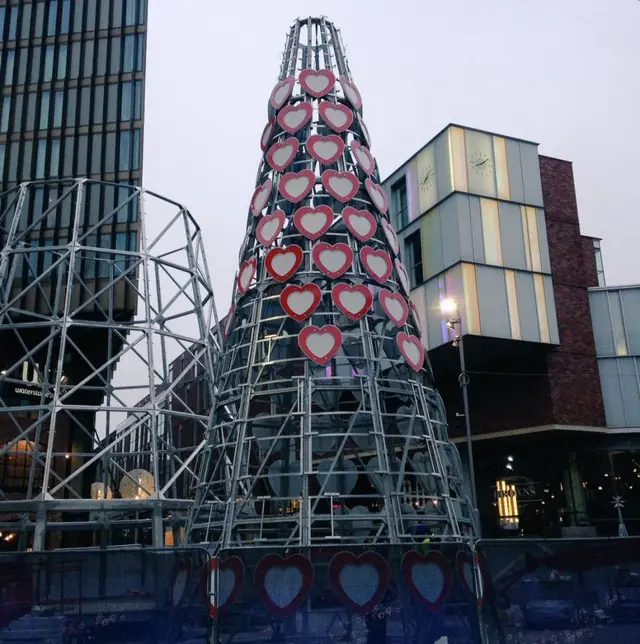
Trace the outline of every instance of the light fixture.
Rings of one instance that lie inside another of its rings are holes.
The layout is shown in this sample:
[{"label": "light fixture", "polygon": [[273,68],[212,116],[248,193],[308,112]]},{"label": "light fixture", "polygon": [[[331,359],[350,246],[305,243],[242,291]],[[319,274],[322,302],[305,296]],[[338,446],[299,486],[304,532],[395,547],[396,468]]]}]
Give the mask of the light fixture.
[{"label": "light fixture", "polygon": [[440,309],[443,314],[451,315],[456,313],[457,309],[457,305],[456,301],[452,298],[444,298],[440,303]]},{"label": "light fixture", "polygon": [[511,463],[507,463],[506,468],[506,469],[511,470],[513,470],[513,465]]},{"label": "light fixture", "polygon": [[509,462],[513,462],[514,460],[513,456],[507,456],[507,459]]}]

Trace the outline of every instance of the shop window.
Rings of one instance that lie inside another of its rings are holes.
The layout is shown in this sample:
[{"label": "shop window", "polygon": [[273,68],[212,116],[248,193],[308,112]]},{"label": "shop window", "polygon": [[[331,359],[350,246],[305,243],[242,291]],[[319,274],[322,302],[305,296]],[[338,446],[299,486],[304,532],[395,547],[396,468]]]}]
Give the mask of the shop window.
[{"label": "shop window", "polygon": [[[31,468],[34,462],[35,446],[33,442],[25,440],[20,440],[7,451],[4,455],[0,456],[0,488],[6,491],[26,491],[28,487]],[[36,464],[35,475],[35,489],[40,489],[42,482],[42,467]]]}]

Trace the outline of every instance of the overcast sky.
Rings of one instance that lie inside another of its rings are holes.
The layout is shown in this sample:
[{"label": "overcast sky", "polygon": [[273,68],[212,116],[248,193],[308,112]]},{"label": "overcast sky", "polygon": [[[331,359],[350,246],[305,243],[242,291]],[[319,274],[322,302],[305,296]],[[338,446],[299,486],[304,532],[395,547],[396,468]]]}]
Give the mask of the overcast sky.
[{"label": "overcast sky", "polygon": [[226,314],[260,156],[259,138],[266,121],[266,103],[277,78],[287,29],[297,16],[324,15],[341,29],[353,77],[363,96],[364,114],[382,176],[387,176],[448,123],[452,122],[538,142],[540,153],[573,161],[583,234],[602,237],[607,284],[640,283],[640,209],[637,196],[640,185],[640,0],[271,0],[149,0],[144,186],[186,204],[203,228],[219,313]]}]

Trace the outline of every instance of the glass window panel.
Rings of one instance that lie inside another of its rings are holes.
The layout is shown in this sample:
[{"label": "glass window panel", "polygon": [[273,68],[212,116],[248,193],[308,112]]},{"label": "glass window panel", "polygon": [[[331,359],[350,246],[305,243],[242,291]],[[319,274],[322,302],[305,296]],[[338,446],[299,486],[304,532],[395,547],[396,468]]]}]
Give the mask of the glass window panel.
[{"label": "glass window panel", "polygon": [[24,116],[23,107],[23,100],[25,96],[23,93],[14,95],[14,102],[12,108],[12,131],[19,131],[22,127],[22,121]]},{"label": "glass window panel", "polygon": [[73,32],[76,33],[83,31],[82,22],[83,24],[83,15],[84,3],[73,2]]},{"label": "glass window panel", "polygon": [[74,137],[65,137],[64,141],[63,164],[63,176],[68,177],[73,176],[74,172],[73,166],[74,156]]},{"label": "glass window panel", "polygon": [[549,326],[550,342],[553,344],[559,344],[559,334],[553,289],[553,285],[551,276],[547,275],[543,276],[546,305]]},{"label": "glass window panel", "polygon": [[106,134],[105,151],[105,157],[104,172],[110,173],[115,171],[115,164],[116,138],[117,132],[109,132]]},{"label": "glass window panel", "polygon": [[5,67],[5,77],[4,81],[5,85],[11,85],[12,83],[14,66],[15,62],[15,50],[6,50]]},{"label": "glass window panel", "polygon": [[[464,332],[474,334],[484,333],[479,308],[479,299],[476,268],[473,264],[464,263],[461,264],[464,299],[464,311],[463,320]],[[457,269],[453,269],[449,274],[451,274]]]},{"label": "glass window panel", "polygon": [[493,153],[493,148],[491,135],[471,130],[466,130],[465,134],[466,156],[468,180],[468,187],[470,192],[488,196],[496,196],[496,189],[494,168],[495,164]]},{"label": "glass window panel", "polygon": [[[107,90],[107,122],[114,122],[118,120],[118,84],[109,84]],[[123,86],[128,84],[124,83]]]},{"label": "glass window panel", "polygon": [[71,89],[67,90],[67,100],[65,120],[65,126],[67,127],[76,125],[76,119],[77,91],[76,87]]},{"label": "glass window panel", "polygon": [[507,292],[505,280],[505,272],[499,269],[482,266],[476,266],[477,292],[479,306],[482,334],[487,336],[501,338],[511,338],[511,328],[508,307]]},{"label": "glass window panel", "polygon": [[105,75],[107,70],[107,51],[108,39],[104,38],[98,40],[97,62],[96,71],[96,75],[101,76]]},{"label": "glass window panel", "polygon": [[26,120],[25,127],[26,131],[31,131],[35,129],[35,120],[37,97],[37,93],[33,92],[27,95],[27,103]]},{"label": "glass window panel", "polygon": [[423,261],[426,279],[442,270],[443,266],[442,236],[441,232],[440,213],[438,208],[434,208],[425,216],[421,220],[421,225],[423,241]]},{"label": "glass window panel", "polygon": [[47,82],[52,80],[53,73],[54,57],[54,52],[55,50],[54,45],[47,45],[45,48],[45,55],[44,70],[43,81]]},{"label": "glass window panel", "polygon": [[501,242],[503,265],[513,268],[527,269],[525,247],[520,208],[515,204],[499,202],[499,211],[500,237]]},{"label": "glass window panel", "polygon": [[33,48],[32,51],[31,64],[29,78],[29,82],[34,83],[40,81],[40,69],[42,49],[40,48]]},{"label": "glass window panel", "polygon": [[407,191],[406,178],[404,177],[394,183],[391,188],[391,205],[393,213],[395,229],[399,230],[403,229],[409,222],[408,215],[408,208]]},{"label": "glass window panel", "polygon": [[19,6],[14,6],[10,8],[10,18],[8,40],[15,40],[17,35],[17,20],[18,16]]},{"label": "glass window panel", "polygon": [[636,355],[640,355],[640,288],[621,289],[620,293],[622,298],[622,303],[627,332],[629,353]]},{"label": "glass window panel", "polygon": [[143,67],[144,40],[144,34],[136,34],[136,70],[141,71]]},{"label": "glass window panel", "polygon": [[506,140],[501,137],[493,136],[493,148],[495,164],[495,168],[497,195],[498,199],[510,200],[506,144]]},{"label": "glass window panel", "polygon": [[77,157],[76,164],[76,168],[74,174],[75,176],[84,177],[88,175],[88,165],[87,161],[88,157],[88,135],[83,134],[77,137],[77,149],[76,153]]},{"label": "glass window panel", "polygon": [[534,342],[540,342],[540,332],[538,323],[535,290],[533,279],[533,275],[525,272],[515,271],[518,303],[518,310],[522,340]]},{"label": "glass window panel", "polygon": [[543,206],[541,182],[537,145],[520,142],[520,152],[524,191],[524,198],[526,203],[537,206]]},{"label": "glass window panel", "polygon": [[[97,254],[100,259],[98,266],[98,276],[104,278],[110,276],[111,272],[110,261],[113,256],[110,252],[101,252]],[[108,249],[112,247],[111,235],[107,234],[101,234],[99,237],[99,248],[104,249]]]},{"label": "glass window panel", "polygon": [[488,264],[502,265],[502,250],[498,209],[498,204],[496,201],[487,199],[480,199],[483,231],[485,262]]},{"label": "glass window panel", "polygon": [[411,287],[414,288],[421,284],[424,280],[423,272],[422,249],[421,240],[419,230],[408,238],[405,243],[406,253],[406,266],[410,275]]},{"label": "glass window panel", "polygon": [[71,0],[63,0],[62,3],[61,22],[60,33],[65,34],[69,32],[70,14],[70,4]]},{"label": "glass window panel", "polygon": [[[52,266],[53,262],[53,251],[49,250],[41,254],[43,255],[42,262],[42,268],[43,272],[47,270]],[[53,246],[53,239],[49,238],[43,241],[43,245],[45,248]]]},{"label": "glass window panel", "polygon": [[94,134],[92,137],[91,166],[91,174],[95,175],[101,173],[102,169],[102,134]]},{"label": "glass window panel", "polygon": [[610,314],[609,310],[608,295],[606,291],[592,291],[589,295],[589,300],[595,340],[597,356],[610,356],[615,355],[615,349],[613,332]]},{"label": "glass window panel", "polygon": [[134,68],[135,62],[135,35],[124,35],[124,50],[122,64],[122,73],[132,72]]},{"label": "glass window panel", "polygon": [[616,359],[603,359],[597,361],[599,370],[607,425],[609,427],[622,427],[626,426],[626,422],[621,384]]},{"label": "glass window panel", "polygon": [[11,96],[4,96],[2,100],[2,105],[0,113],[0,132],[4,133],[8,132],[9,126],[9,122],[11,102]]},{"label": "glass window panel", "polygon": [[[128,250],[127,246],[128,240],[129,235],[124,232],[117,232],[115,238],[115,248],[119,250]],[[115,257],[115,275],[119,275],[125,271],[126,261],[126,255],[116,254]]]},{"label": "glass window panel", "polygon": [[105,85],[99,85],[95,87],[94,95],[93,116],[93,123],[98,124],[103,122],[104,112],[104,97]]},{"label": "glass window panel", "polygon": [[25,141],[23,147],[22,169],[21,178],[24,180],[32,178],[32,172],[31,168],[32,164],[33,144],[33,140]]},{"label": "glass window panel", "polygon": [[118,171],[127,171],[131,170],[131,150],[132,140],[131,131],[120,131]]},{"label": "glass window panel", "polygon": [[91,87],[82,87],[80,91],[79,119],[78,124],[79,126],[88,125],[90,119],[91,93]]},{"label": "glass window panel", "polygon": [[119,73],[120,69],[121,43],[121,37],[116,37],[111,39],[111,48],[110,59],[109,74],[115,74]]},{"label": "glass window panel", "polygon": [[97,0],[87,0],[85,5],[86,9],[85,28],[88,31],[94,31],[96,26],[97,14]]},{"label": "glass window panel", "polygon": [[60,144],[60,139],[52,139],[51,142],[50,171],[49,169],[50,176],[57,176],[59,173]]},{"label": "glass window panel", "polygon": [[36,179],[43,179],[45,176],[47,143],[46,139],[39,139],[37,142],[36,171],[35,175]]},{"label": "glass window panel", "polygon": [[4,34],[4,30],[6,11],[6,6],[1,6],[0,9],[0,34]]},{"label": "glass window panel", "polygon": [[134,119],[139,121],[142,117],[142,81],[134,81]]},{"label": "glass window panel", "polygon": [[419,195],[419,208],[421,214],[428,210],[436,203],[438,196],[436,173],[436,155],[435,144],[432,144],[420,152],[417,158],[417,167]]},{"label": "glass window panel", "polygon": [[86,78],[93,75],[94,51],[95,40],[87,40],[84,44],[84,59],[82,76]]},{"label": "glass window panel", "polygon": [[616,355],[620,356],[624,356],[628,355],[628,349],[626,339],[625,327],[622,312],[622,305],[619,291],[611,291],[609,294],[609,301],[611,309],[611,316],[614,342]]},{"label": "glass window panel", "polygon": [[133,87],[133,82],[128,81],[121,84],[122,93],[121,96],[121,114],[120,119],[123,121],[128,121],[133,119],[133,109],[132,111],[133,103],[132,99]]},{"label": "glass window panel", "polygon": [[109,25],[109,6],[112,2],[106,2],[102,0],[100,4],[99,25],[100,30],[104,29],[108,29]]},{"label": "glass window panel", "polygon": [[140,0],[126,0],[125,26],[133,26],[138,24],[138,5],[140,4]]},{"label": "glass window panel", "polygon": [[451,157],[453,169],[453,185],[454,189],[459,191],[468,192],[466,161],[465,141],[464,130],[456,127],[450,127],[449,132]]},{"label": "glass window panel", "polygon": [[622,388],[622,392],[626,415],[626,425],[630,427],[640,427],[640,394],[639,389],[638,374],[636,370],[636,360],[632,357],[618,360],[618,363]]},{"label": "glass window panel", "polygon": [[46,35],[51,36],[56,34],[57,11],[58,5],[58,0],[50,0],[48,10],[48,14]]},{"label": "glass window panel", "polygon": [[520,155],[520,147],[518,142],[507,138],[506,142],[507,158],[507,164],[509,183],[509,188],[511,200],[520,203],[524,202],[524,187],[522,175],[522,169]]},{"label": "glass window panel", "polygon": [[57,78],[61,79],[65,78],[66,74],[67,62],[68,46],[65,44],[61,44],[59,47],[58,59],[57,70]]},{"label": "glass window panel", "polygon": [[550,336],[548,318],[544,288],[543,276],[539,274],[534,274],[534,284],[536,299],[536,304],[539,324],[540,328],[541,342],[546,343],[550,343]]},{"label": "glass window panel", "polygon": [[63,102],[64,98],[64,91],[56,91],[54,94],[54,106],[53,127],[56,128],[62,127]]},{"label": "glass window panel", "polygon": [[76,41],[71,43],[71,58],[70,65],[69,78],[75,79],[80,77],[80,67],[82,58],[81,53],[82,41]]},{"label": "glass window panel", "polygon": [[36,16],[34,30],[34,37],[42,37],[46,26],[45,23],[45,6],[46,6],[44,2],[37,2],[35,6],[36,6]]},{"label": "glass window panel", "polygon": [[515,272],[511,270],[506,270],[505,275],[507,290],[507,297],[512,339],[520,340],[521,336],[519,315],[517,297],[517,292]]},{"label": "glass window panel", "polygon": [[18,72],[16,82],[22,86],[26,81],[27,75],[28,49],[25,47],[18,49],[19,60],[18,63]]},{"label": "glass window panel", "polygon": [[112,0],[111,4],[113,13],[112,13],[111,27],[118,28],[122,26],[123,10],[123,6],[124,0]]},{"label": "glass window panel", "polygon": [[456,207],[457,203],[455,199],[448,198],[439,206],[441,230],[442,248],[443,266],[446,268],[461,260],[458,219]]},{"label": "glass window panel", "polygon": [[8,179],[10,181],[16,181],[17,179],[18,166],[17,166],[19,155],[19,149],[20,145],[19,142],[12,142],[10,148],[9,158]]},{"label": "glass window panel", "polygon": [[6,146],[3,142],[3,144],[0,144],[0,178],[1,180],[4,175],[4,162],[5,156]]},{"label": "glass window panel", "polygon": [[[30,4],[24,4],[23,9],[21,21],[20,37],[25,40],[29,38],[30,32],[30,28],[32,5]],[[0,33],[2,33],[1,29]]]}]

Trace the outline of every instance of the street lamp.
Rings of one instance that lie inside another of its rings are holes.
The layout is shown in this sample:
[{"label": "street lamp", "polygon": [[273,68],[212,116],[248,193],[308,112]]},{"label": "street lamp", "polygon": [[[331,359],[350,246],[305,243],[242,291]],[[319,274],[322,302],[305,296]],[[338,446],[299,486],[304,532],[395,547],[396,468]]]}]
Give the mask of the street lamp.
[{"label": "street lamp", "polygon": [[451,298],[442,299],[440,306],[441,312],[445,315],[450,316],[446,323],[447,328],[457,332],[452,345],[459,348],[460,372],[458,379],[462,392],[465,424],[466,432],[466,442],[468,458],[471,499],[475,521],[479,537],[481,530],[477,499],[474,461],[468,397],[468,391],[469,377],[466,371],[461,315],[455,300]]}]

